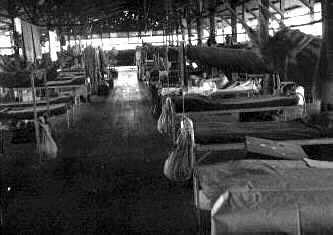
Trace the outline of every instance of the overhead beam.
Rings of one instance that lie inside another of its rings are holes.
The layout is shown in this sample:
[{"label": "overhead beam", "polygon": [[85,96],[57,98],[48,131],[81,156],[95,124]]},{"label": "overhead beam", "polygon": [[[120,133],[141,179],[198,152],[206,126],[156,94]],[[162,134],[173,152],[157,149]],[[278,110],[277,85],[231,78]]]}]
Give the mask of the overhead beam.
[{"label": "overhead beam", "polygon": [[258,16],[251,10],[245,6],[245,8],[246,12],[253,16],[255,19],[258,19]]},{"label": "overhead beam", "polygon": [[283,19],[284,17],[284,11],[283,11],[277,7],[271,2],[269,2],[269,6],[282,17],[280,18]]},{"label": "overhead beam", "polygon": [[311,0],[299,0],[302,4],[310,9],[310,11],[313,11],[313,6],[310,1]]},{"label": "overhead beam", "polygon": [[[266,5],[262,3],[266,1],[266,0],[257,0],[258,6],[259,4],[259,9],[261,9],[266,12],[264,13],[267,14],[269,20],[269,18],[272,18],[274,20],[278,22],[281,28],[286,27],[283,21],[284,20],[279,19],[272,13],[270,12],[269,5],[270,4],[269,0],[267,0]],[[283,17],[281,18],[283,19]]]},{"label": "overhead beam", "polygon": [[242,25],[246,31],[249,37],[254,44],[259,45],[259,37],[256,31],[251,28],[241,17],[238,17],[237,12],[232,8],[228,2],[224,1],[225,6],[232,15],[236,16],[238,20]]},{"label": "overhead beam", "polygon": [[231,26],[231,22],[227,21],[229,20],[223,17],[221,17],[221,21],[226,23],[227,25]]},{"label": "overhead beam", "polygon": [[312,21],[315,20],[314,8],[315,0],[309,0],[310,2],[310,14]]}]

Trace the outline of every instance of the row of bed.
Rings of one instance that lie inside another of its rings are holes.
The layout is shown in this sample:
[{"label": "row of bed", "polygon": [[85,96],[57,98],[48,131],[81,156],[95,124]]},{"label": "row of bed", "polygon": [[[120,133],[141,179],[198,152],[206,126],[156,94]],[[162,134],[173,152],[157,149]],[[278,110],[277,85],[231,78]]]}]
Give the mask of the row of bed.
[{"label": "row of bed", "polygon": [[[200,233],[223,234],[333,234],[331,199],[333,195],[332,181],[333,173],[329,156],[312,150],[321,147],[330,147],[333,143],[333,130],[321,122],[315,122],[306,117],[306,108],[298,102],[303,98],[295,92],[285,94],[263,95],[244,92],[244,89],[222,90],[206,93],[191,92],[189,88],[163,87],[158,90],[158,97],[162,112],[158,122],[158,130],[169,138],[177,146],[165,162],[164,173],[169,179],[176,181],[192,180],[194,201]],[[271,116],[278,115],[277,119],[254,121],[241,118],[254,113],[267,113]],[[202,53],[209,62],[209,53],[203,48],[189,51],[198,58]]]},{"label": "row of bed", "polygon": [[[31,131],[26,132],[30,128],[28,124],[34,121],[40,123],[42,117],[46,120],[52,120],[48,118],[66,114],[67,126],[70,127],[74,122],[80,109],[80,103],[81,99],[87,100],[88,96],[88,85],[86,76],[84,70],[66,70],[58,71],[56,76],[47,76],[47,70],[38,70],[31,73],[25,73],[25,76],[18,80],[12,79],[8,79],[0,84],[1,90],[0,115],[1,127],[1,146],[5,141],[3,131],[9,130],[14,133],[12,141],[14,143],[23,141],[24,142],[31,137],[20,135],[27,133],[23,135],[32,135]],[[16,75],[4,73],[2,77],[11,77]],[[38,131],[35,137],[43,139],[42,136],[38,137]],[[37,150],[40,148],[37,145]],[[14,81],[10,83],[7,81]]]},{"label": "row of bed", "polygon": [[[45,82],[43,86],[39,85],[35,88],[37,92],[36,103],[38,116],[48,112],[51,116],[65,113],[74,103],[79,101],[78,97],[82,96],[85,98],[88,96],[86,79],[84,71],[68,71],[64,72],[59,72],[59,73],[55,80]],[[33,104],[32,99],[23,100],[25,99],[14,98],[9,102],[1,102],[0,107],[0,119],[33,119]],[[16,92],[29,90],[32,88],[24,88],[13,88]]]}]

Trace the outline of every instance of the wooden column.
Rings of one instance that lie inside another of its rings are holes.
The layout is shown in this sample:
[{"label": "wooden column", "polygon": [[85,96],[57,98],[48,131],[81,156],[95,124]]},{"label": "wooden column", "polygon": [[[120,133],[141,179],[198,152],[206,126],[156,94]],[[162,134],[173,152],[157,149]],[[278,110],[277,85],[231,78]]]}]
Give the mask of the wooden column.
[{"label": "wooden column", "polygon": [[15,55],[19,56],[19,52],[21,50],[19,50],[20,48],[18,40],[19,40],[19,35],[16,30],[14,17],[12,17],[11,20],[12,26],[11,30],[13,34],[12,33],[13,37],[13,41],[14,53]]},{"label": "wooden column", "polygon": [[180,18],[180,24],[182,37],[182,41],[186,42],[186,30],[185,30],[187,26],[186,18],[185,17],[181,17],[183,18]]},{"label": "wooden column", "polygon": [[10,26],[12,33],[12,41],[13,45],[12,45],[14,49],[14,54],[18,56],[19,54],[19,48],[20,50],[18,39],[19,41],[19,36],[16,29],[15,24],[15,20],[14,20],[17,13],[16,14],[15,6],[13,1],[8,0],[7,2],[8,6],[8,14],[9,14],[11,18],[11,22]]},{"label": "wooden column", "polygon": [[259,41],[262,46],[268,39],[269,37],[269,12],[266,10],[269,9],[269,0],[258,0],[259,6]]},{"label": "wooden column", "polygon": [[210,22],[210,39],[215,42],[216,42],[216,31],[215,16],[215,9],[210,9],[210,14],[209,18]]},{"label": "wooden column", "polygon": [[[328,111],[333,113],[333,3],[329,0],[323,0],[322,2],[323,6],[323,10],[324,30],[323,35],[326,46],[327,66],[327,76],[322,86],[323,88],[322,102],[323,106],[323,111]],[[333,115],[329,115],[331,120],[333,121]]]},{"label": "wooden column", "polygon": [[202,44],[202,25],[201,18],[200,16],[196,19],[197,33],[197,38],[198,46],[201,46]]},{"label": "wooden column", "polygon": [[231,9],[232,7],[233,12],[236,12],[236,14],[231,14],[231,19],[232,35],[232,42],[235,43],[237,42],[237,15],[236,15],[237,13],[236,6],[235,4],[231,4]]},{"label": "wooden column", "polygon": [[191,37],[192,33],[191,20],[190,18],[187,18],[187,26],[188,40],[189,45],[192,45]]}]

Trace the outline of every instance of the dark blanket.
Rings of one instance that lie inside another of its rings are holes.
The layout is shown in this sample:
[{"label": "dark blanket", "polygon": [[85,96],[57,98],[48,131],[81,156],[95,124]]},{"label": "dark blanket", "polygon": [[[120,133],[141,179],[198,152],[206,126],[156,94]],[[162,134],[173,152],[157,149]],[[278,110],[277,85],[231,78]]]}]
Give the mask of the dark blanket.
[{"label": "dark blanket", "polygon": [[[229,99],[225,99],[218,97],[211,96],[193,95],[186,95],[184,98],[184,106],[185,112],[198,112],[203,111],[226,110],[239,109],[254,108],[273,107],[286,106],[290,106],[297,105],[298,101],[298,97],[294,96],[284,97],[262,96],[247,98],[248,97],[241,98]],[[180,114],[183,110],[183,97],[179,96],[172,97],[176,112]]]},{"label": "dark blanket", "polygon": [[282,140],[305,139],[324,137],[330,134],[328,132],[308,125],[301,121],[273,122],[225,122],[213,121],[197,122],[193,119],[194,125],[194,134],[196,143],[201,144],[225,143],[244,142],[246,136],[276,140]]}]

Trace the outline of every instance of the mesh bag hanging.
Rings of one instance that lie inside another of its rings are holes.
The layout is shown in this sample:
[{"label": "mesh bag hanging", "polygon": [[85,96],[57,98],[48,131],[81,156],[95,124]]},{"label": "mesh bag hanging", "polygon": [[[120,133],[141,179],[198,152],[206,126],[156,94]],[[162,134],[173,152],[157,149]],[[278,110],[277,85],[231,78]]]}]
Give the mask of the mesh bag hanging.
[{"label": "mesh bag hanging", "polygon": [[158,120],[157,127],[158,131],[162,134],[171,134],[171,131],[174,124],[173,122],[173,118],[172,117],[174,112],[172,102],[170,97],[167,97],[165,102],[162,108],[162,112]]},{"label": "mesh bag hanging", "polygon": [[180,130],[180,134],[178,135],[176,147],[174,151],[170,153],[169,157],[166,160],[164,164],[164,175],[169,179],[173,181],[183,182],[191,179],[193,170],[192,165],[192,156],[194,144],[194,139],[193,124],[190,119],[185,117],[182,122],[182,127]]}]

